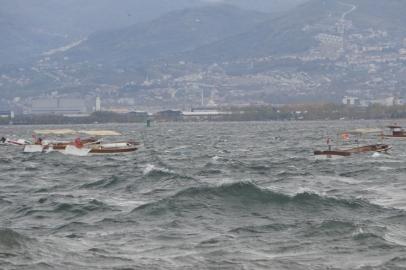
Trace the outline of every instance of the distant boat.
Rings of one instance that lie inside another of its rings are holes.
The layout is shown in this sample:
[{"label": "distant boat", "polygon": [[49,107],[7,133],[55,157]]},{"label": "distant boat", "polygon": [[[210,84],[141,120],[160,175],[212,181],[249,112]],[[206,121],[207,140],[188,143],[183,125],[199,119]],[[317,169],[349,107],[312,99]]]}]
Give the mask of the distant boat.
[{"label": "distant boat", "polygon": [[395,138],[406,139],[406,131],[400,126],[386,126],[390,129],[391,129],[392,134],[390,135],[381,135],[387,138]]},{"label": "distant boat", "polygon": [[[357,129],[355,130],[343,131],[337,132],[336,150],[331,150],[331,145],[329,145],[329,149],[325,151],[314,151],[315,159],[328,160],[333,160],[338,159],[349,156],[353,154],[356,154],[368,152],[385,152],[392,148],[392,146],[387,144],[383,144],[383,138],[381,135],[381,143],[379,144],[365,145],[365,134],[376,133],[382,134],[382,131],[379,129]],[[340,135],[344,135],[344,134],[348,135],[349,134],[357,136],[356,143],[357,141],[358,146],[354,148],[346,149],[338,149],[338,144]],[[362,142],[362,146],[359,146],[359,140],[361,136]]]}]

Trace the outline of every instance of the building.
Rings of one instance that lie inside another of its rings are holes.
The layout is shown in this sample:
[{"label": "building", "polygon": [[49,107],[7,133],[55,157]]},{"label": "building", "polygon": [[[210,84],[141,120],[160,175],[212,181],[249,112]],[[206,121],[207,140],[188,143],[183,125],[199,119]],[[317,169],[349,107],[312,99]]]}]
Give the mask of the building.
[{"label": "building", "polygon": [[23,108],[19,106],[11,105],[9,106],[0,106],[0,117],[7,117],[14,118],[15,115],[21,115],[23,112]]},{"label": "building", "polygon": [[355,97],[346,97],[342,100],[343,104],[353,107],[367,107],[372,104],[378,104],[386,106],[402,105],[406,104],[406,99],[404,99],[396,97],[389,97],[382,99],[362,99]]},{"label": "building", "polygon": [[162,111],[156,112],[156,115],[167,117],[170,117],[175,118],[181,116],[181,111],[165,110],[166,111]]},{"label": "building", "polygon": [[139,119],[147,119],[149,116],[148,112],[142,111],[131,111],[126,114],[127,117],[133,116]]},{"label": "building", "polygon": [[382,51],[383,48],[380,46],[363,46],[362,48],[364,52],[378,51]]},{"label": "building", "polygon": [[101,101],[99,96],[98,98],[97,96],[96,101],[95,111],[97,111],[101,110]]},{"label": "building", "polygon": [[94,101],[90,100],[80,99],[65,99],[57,98],[55,99],[32,100],[32,104],[28,112],[31,114],[76,114],[81,113],[86,114],[94,112]]},{"label": "building", "polygon": [[350,106],[356,106],[360,105],[360,99],[356,97],[345,97],[342,102],[343,102],[343,104]]}]

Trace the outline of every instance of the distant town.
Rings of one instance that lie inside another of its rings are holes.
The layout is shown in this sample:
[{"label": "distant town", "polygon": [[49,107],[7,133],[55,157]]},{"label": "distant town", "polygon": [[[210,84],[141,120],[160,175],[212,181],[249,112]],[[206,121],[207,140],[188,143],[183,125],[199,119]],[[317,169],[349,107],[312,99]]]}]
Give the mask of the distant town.
[{"label": "distant town", "polygon": [[[68,117],[86,117],[97,111],[113,112],[119,114],[132,114],[142,119],[158,114],[170,115],[171,119],[181,116],[208,117],[239,109],[254,107],[280,108],[291,104],[332,102],[362,109],[374,104],[385,106],[401,106],[406,103],[406,40],[399,40],[388,32],[375,29],[358,29],[345,17],[357,7],[348,5],[348,11],[339,18],[327,18],[312,25],[303,25],[303,32],[314,33],[313,37],[319,44],[302,53],[248,59],[231,62],[222,62],[204,65],[183,61],[171,65],[175,68],[184,72],[177,74],[153,74],[144,78],[122,83],[100,84],[84,79],[80,79],[78,75],[84,70],[102,68],[102,64],[79,63],[70,65],[52,60],[54,51],[48,52],[30,68],[23,67],[8,71],[0,71],[0,86],[6,89],[23,89],[34,82],[36,75],[49,78],[53,88],[38,95],[13,96],[12,90],[0,102],[0,114],[7,117],[42,115],[60,115]],[[125,76],[135,71],[131,68],[116,68],[111,72]],[[306,117],[295,113],[293,119],[306,119]],[[158,69],[169,64],[162,62],[154,68]]]}]

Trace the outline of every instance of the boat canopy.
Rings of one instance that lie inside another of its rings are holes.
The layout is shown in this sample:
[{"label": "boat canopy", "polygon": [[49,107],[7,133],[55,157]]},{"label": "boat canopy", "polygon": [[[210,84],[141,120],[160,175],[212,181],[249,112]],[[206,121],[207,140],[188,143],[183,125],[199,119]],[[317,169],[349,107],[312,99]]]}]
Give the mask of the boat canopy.
[{"label": "boat canopy", "polygon": [[110,136],[108,135],[116,136],[123,135],[120,133],[115,131],[103,130],[92,130],[88,131],[82,130],[77,132],[87,134],[93,136]]},{"label": "boat canopy", "polygon": [[35,133],[40,134],[49,134],[60,135],[64,135],[75,134],[76,132],[75,130],[67,129],[61,129],[59,130],[34,130]]},{"label": "boat canopy", "polygon": [[357,130],[353,130],[343,131],[337,132],[337,135],[344,134],[363,135],[364,136],[365,134],[370,133],[382,133],[381,129],[355,129]]},{"label": "boat canopy", "polygon": [[397,128],[402,129],[402,127],[400,126],[386,126],[391,129],[396,129]]},{"label": "boat canopy", "polygon": [[115,131],[105,130],[91,130],[87,131],[85,130],[77,131],[69,129],[62,129],[58,130],[34,130],[35,133],[40,134],[44,134],[63,135],[70,135],[78,133],[81,133],[93,136],[106,136],[110,135],[114,136],[123,135],[120,133]]}]

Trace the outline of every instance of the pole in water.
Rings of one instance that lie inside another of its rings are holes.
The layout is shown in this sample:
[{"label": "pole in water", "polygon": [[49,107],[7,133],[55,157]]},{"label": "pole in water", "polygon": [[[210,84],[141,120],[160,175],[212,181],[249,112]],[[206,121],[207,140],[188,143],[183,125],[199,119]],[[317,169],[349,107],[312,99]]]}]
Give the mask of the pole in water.
[{"label": "pole in water", "polygon": [[147,127],[151,127],[150,123],[150,119],[148,117],[147,122],[146,128]]}]

